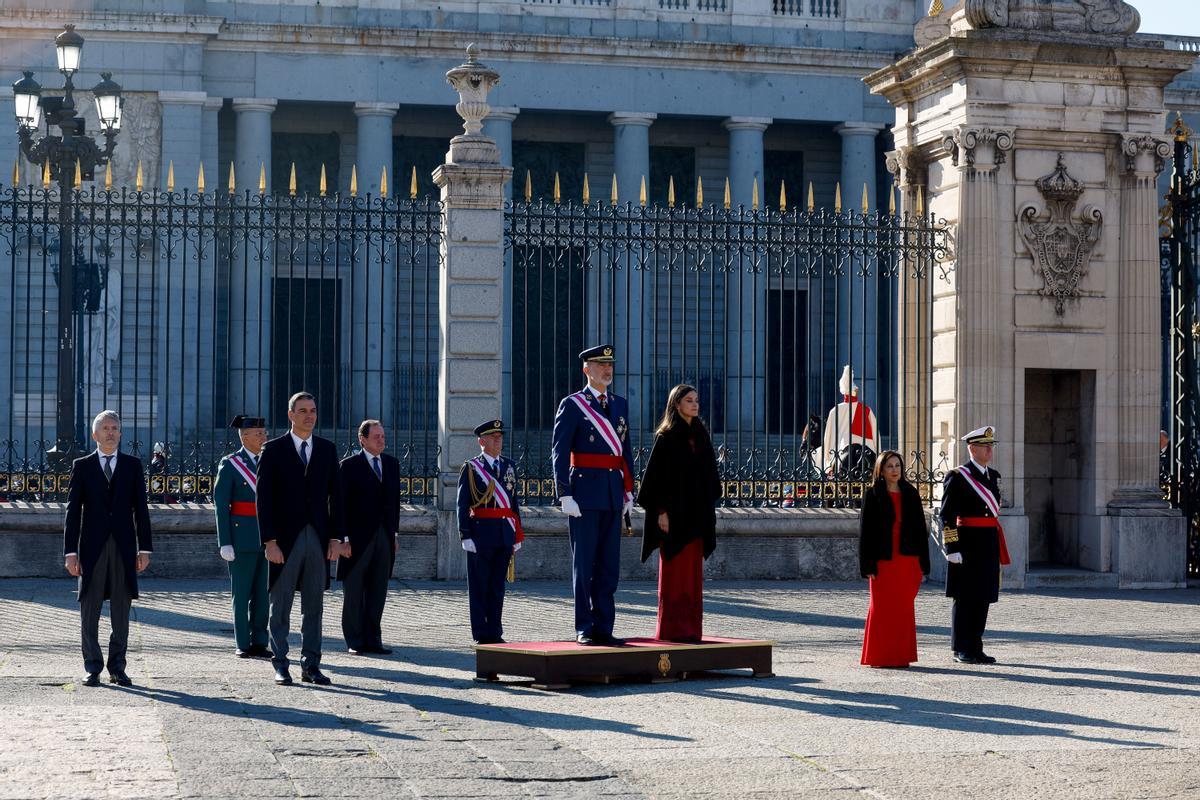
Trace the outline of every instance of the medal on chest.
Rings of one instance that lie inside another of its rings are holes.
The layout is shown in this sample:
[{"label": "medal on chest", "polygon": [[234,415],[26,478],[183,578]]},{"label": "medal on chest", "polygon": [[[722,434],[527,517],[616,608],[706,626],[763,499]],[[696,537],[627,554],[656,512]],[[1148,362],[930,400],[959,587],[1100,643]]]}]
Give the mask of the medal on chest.
[{"label": "medal on chest", "polygon": [[616,431],[623,442],[626,438],[626,434],[628,427],[626,422],[623,416],[619,416],[616,427]]},{"label": "medal on chest", "polygon": [[506,470],[502,481],[506,490],[510,495],[514,493],[515,489],[515,482],[513,470]]}]

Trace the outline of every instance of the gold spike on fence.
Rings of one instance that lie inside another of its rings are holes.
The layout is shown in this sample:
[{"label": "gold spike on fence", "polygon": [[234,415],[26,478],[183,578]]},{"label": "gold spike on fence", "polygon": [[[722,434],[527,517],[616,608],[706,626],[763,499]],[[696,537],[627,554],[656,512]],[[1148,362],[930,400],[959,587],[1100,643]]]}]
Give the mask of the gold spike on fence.
[{"label": "gold spike on fence", "polygon": [[590,188],[587,174],[585,171],[583,178],[582,201],[584,206],[590,205]]},{"label": "gold spike on fence", "polygon": [[729,178],[727,177],[725,181],[723,203],[724,209],[729,210],[731,207],[731,195]]},{"label": "gold spike on fence", "polygon": [[696,208],[699,209],[703,207],[703,193],[702,178],[697,175],[696,198]]},{"label": "gold spike on fence", "polygon": [[835,184],[835,196],[834,209],[835,213],[841,213],[842,207],[842,200],[840,186],[840,182]]},{"label": "gold spike on fence", "polygon": [[288,191],[289,189],[289,196],[295,197],[297,192],[296,166],[293,161],[290,168],[289,183]]},{"label": "gold spike on fence", "polygon": [[106,164],[105,175],[105,191],[111,191],[112,187],[112,167],[111,160]]},{"label": "gold spike on fence", "polygon": [[614,206],[618,204],[618,189],[617,178],[614,172],[612,177],[611,192],[611,196],[610,200],[612,205]]},{"label": "gold spike on fence", "polygon": [[321,197],[325,197],[327,193],[327,185],[326,168],[323,162],[320,169],[319,187],[319,193]]},{"label": "gold spike on fence", "polygon": [[647,196],[646,177],[643,175],[641,179],[639,197],[639,203],[644,208],[647,204]]},{"label": "gold spike on fence", "polygon": [[869,213],[869,204],[868,187],[866,182],[864,182],[863,187],[861,209],[863,214]]},{"label": "gold spike on fence", "polygon": [[[197,186],[197,192],[202,195],[205,191],[205,179],[203,162],[201,162],[198,169]],[[109,176],[106,173],[106,184]]]},{"label": "gold spike on fence", "polygon": [[169,160],[167,179],[167,193],[174,193],[174,186],[175,182],[173,166],[173,160]]},{"label": "gold spike on fence", "polygon": [[144,176],[142,163],[139,159],[136,172],[135,183],[136,191],[140,193],[143,191],[144,183]]},{"label": "gold spike on fence", "polygon": [[756,177],[753,182],[752,191],[752,210],[757,211],[759,207],[759,191],[757,179]]},{"label": "gold spike on fence", "polygon": [[532,200],[532,191],[531,172],[527,168],[525,179],[524,197],[526,203],[530,203]]},{"label": "gold spike on fence", "polygon": [[553,201],[556,205],[561,203],[561,195],[559,173],[556,171],[554,175],[553,192]]},{"label": "gold spike on fence", "polygon": [[673,176],[669,176],[668,195],[668,207],[673,209],[675,205],[675,192],[673,180]]},{"label": "gold spike on fence", "polygon": [[80,159],[77,158],[75,169],[73,184],[73,189],[80,189],[82,182],[82,172]]},{"label": "gold spike on fence", "polygon": [[893,183],[889,189],[889,208],[888,212],[890,216],[894,216],[896,211],[895,194],[895,186]]},{"label": "gold spike on fence", "polygon": [[233,196],[236,192],[235,169],[234,164],[231,160],[230,164],[228,180],[228,193]]},{"label": "gold spike on fence", "polygon": [[387,168],[383,167],[381,171],[380,188],[380,198],[386,199],[388,195]]},{"label": "gold spike on fence", "polygon": [[267,187],[265,171],[265,163],[260,161],[260,172],[258,188],[260,195],[264,195]]},{"label": "gold spike on fence", "polygon": [[915,210],[918,217],[923,216],[924,212],[924,204],[923,187],[919,186],[917,187],[916,206]]},{"label": "gold spike on fence", "polygon": [[779,211],[784,214],[787,210],[787,200],[785,182],[781,180],[779,199]]},{"label": "gold spike on fence", "polygon": [[815,211],[814,190],[813,183],[810,181],[808,185],[807,200],[807,210],[810,214]]},{"label": "gold spike on fence", "polygon": [[12,186],[15,188],[19,187],[20,183],[20,179],[19,158],[14,160],[12,175]]},{"label": "gold spike on fence", "polygon": [[410,200],[416,200],[418,193],[418,187],[416,166],[414,164],[411,171],[410,192]]},{"label": "gold spike on fence", "polygon": [[44,165],[42,178],[43,188],[49,189],[51,183],[49,159],[48,158]]},{"label": "gold spike on fence", "polygon": [[351,197],[357,197],[358,185],[356,167],[357,166],[352,164],[352,172],[350,182],[350,193]]}]

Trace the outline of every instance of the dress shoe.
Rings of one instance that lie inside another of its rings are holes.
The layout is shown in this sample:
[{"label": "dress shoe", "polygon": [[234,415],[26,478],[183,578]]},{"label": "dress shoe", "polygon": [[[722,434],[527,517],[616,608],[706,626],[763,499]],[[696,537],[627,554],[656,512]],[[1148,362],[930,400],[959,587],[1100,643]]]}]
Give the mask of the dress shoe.
[{"label": "dress shoe", "polygon": [[996,659],[981,651],[975,656],[976,660],[976,663],[988,665],[996,663]]},{"label": "dress shoe", "polygon": [[118,670],[109,672],[109,682],[124,687],[132,686],[132,681],[123,670]]},{"label": "dress shoe", "polygon": [[251,645],[248,651],[252,658],[268,659],[272,658],[272,654],[267,645],[259,644]]},{"label": "dress shoe", "polygon": [[592,646],[600,643],[590,634],[579,633],[581,634],[577,634],[576,641],[579,644],[585,646]]},{"label": "dress shoe", "polygon": [[975,664],[980,663],[975,656],[967,653],[955,651],[953,655],[955,661],[959,663],[968,664]]},{"label": "dress shoe", "polygon": [[274,679],[276,684],[281,685],[292,685],[293,681],[287,667],[276,667]]},{"label": "dress shoe", "polygon": [[87,673],[80,683],[84,686],[95,687],[100,685],[100,680],[99,673]]},{"label": "dress shoe", "polygon": [[244,650],[240,649],[235,649],[235,655],[239,658],[247,659],[252,657],[252,651],[249,649]]},{"label": "dress shoe", "polygon": [[625,645],[625,640],[611,635],[610,633],[605,635],[593,635],[593,638],[596,644],[611,647],[621,647]]},{"label": "dress shoe", "polygon": [[325,686],[331,684],[331,680],[326,676],[317,668],[302,670],[301,677],[303,682],[312,683],[316,685]]},{"label": "dress shoe", "polygon": [[377,655],[390,655],[394,652],[391,649],[380,646],[373,646],[365,651]]}]

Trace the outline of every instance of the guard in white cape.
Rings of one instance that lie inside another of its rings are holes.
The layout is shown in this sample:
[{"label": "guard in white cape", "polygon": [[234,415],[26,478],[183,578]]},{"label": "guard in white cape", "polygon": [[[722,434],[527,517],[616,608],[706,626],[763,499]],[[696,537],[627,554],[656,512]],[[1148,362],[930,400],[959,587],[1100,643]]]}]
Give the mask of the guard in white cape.
[{"label": "guard in white cape", "polygon": [[995,442],[995,428],[989,425],[972,431],[961,438],[967,445],[970,456],[968,461],[950,472],[945,479],[940,515],[944,548],[948,562],[946,594],[953,599],[952,610],[951,643],[954,659],[960,663],[977,664],[993,664],[996,659],[983,652],[982,641],[990,605],[998,600],[1001,566],[1010,562],[1000,518],[1000,474],[990,466]]},{"label": "guard in white cape", "polygon": [[837,384],[843,399],[832,408],[826,418],[823,441],[824,462],[823,467],[826,473],[846,477],[863,478],[870,474],[880,447],[877,420],[873,410],[859,399],[859,388],[854,382],[851,367],[846,364]]},{"label": "guard in white cape", "polygon": [[232,594],[232,606],[237,656],[244,658],[271,658],[268,643],[269,600],[268,595],[268,566],[260,539],[256,510],[257,463],[267,436],[264,418],[238,415],[230,425],[238,431],[242,447],[220,461],[213,493],[219,551],[222,558],[228,562]]}]

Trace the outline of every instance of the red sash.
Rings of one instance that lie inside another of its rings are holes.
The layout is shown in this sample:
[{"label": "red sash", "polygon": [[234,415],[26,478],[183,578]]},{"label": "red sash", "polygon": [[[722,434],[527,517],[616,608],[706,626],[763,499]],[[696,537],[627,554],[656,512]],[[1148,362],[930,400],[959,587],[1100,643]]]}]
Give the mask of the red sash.
[{"label": "red sash", "polygon": [[1005,566],[1011,563],[1002,526],[998,519],[999,513],[999,503],[991,491],[977,480],[965,464],[957,470],[973,489],[983,500],[995,517],[958,517],[957,522],[958,526],[977,527],[994,527],[997,531],[999,550],[1000,563]]},{"label": "red sash", "polygon": [[[589,403],[585,392],[580,392],[569,396],[599,432],[614,456],[620,460],[620,468],[623,473],[623,482],[627,500],[632,498],[633,478],[627,462],[623,456],[623,445],[611,422],[593,409]],[[596,454],[581,454],[571,453],[572,466],[589,468],[593,465],[581,463],[578,459],[582,457],[586,460]],[[608,457],[597,455],[595,457],[606,459],[605,464],[594,467],[617,469],[616,465],[607,461]]]},{"label": "red sash", "polygon": [[235,501],[231,503],[230,510],[231,514],[235,516],[241,516],[252,517],[256,516],[256,502],[248,501]]},{"label": "red sash", "polygon": [[506,518],[516,535],[515,542],[521,542],[524,538],[523,530],[520,519],[513,509],[512,501],[504,488],[484,466],[478,457],[469,461],[478,476],[483,479],[485,483],[493,487],[493,496],[500,508],[477,508],[469,510],[470,516],[481,519],[498,518]]},{"label": "red sash", "polygon": [[851,396],[844,395],[844,402],[850,404],[851,412],[850,432],[852,436],[858,436],[868,441],[872,441],[875,437],[869,414],[863,411],[869,412],[869,408]]},{"label": "red sash", "polygon": [[256,492],[257,476],[240,457],[238,454],[234,454],[229,457],[229,461],[235,469],[245,480],[251,489]]}]

